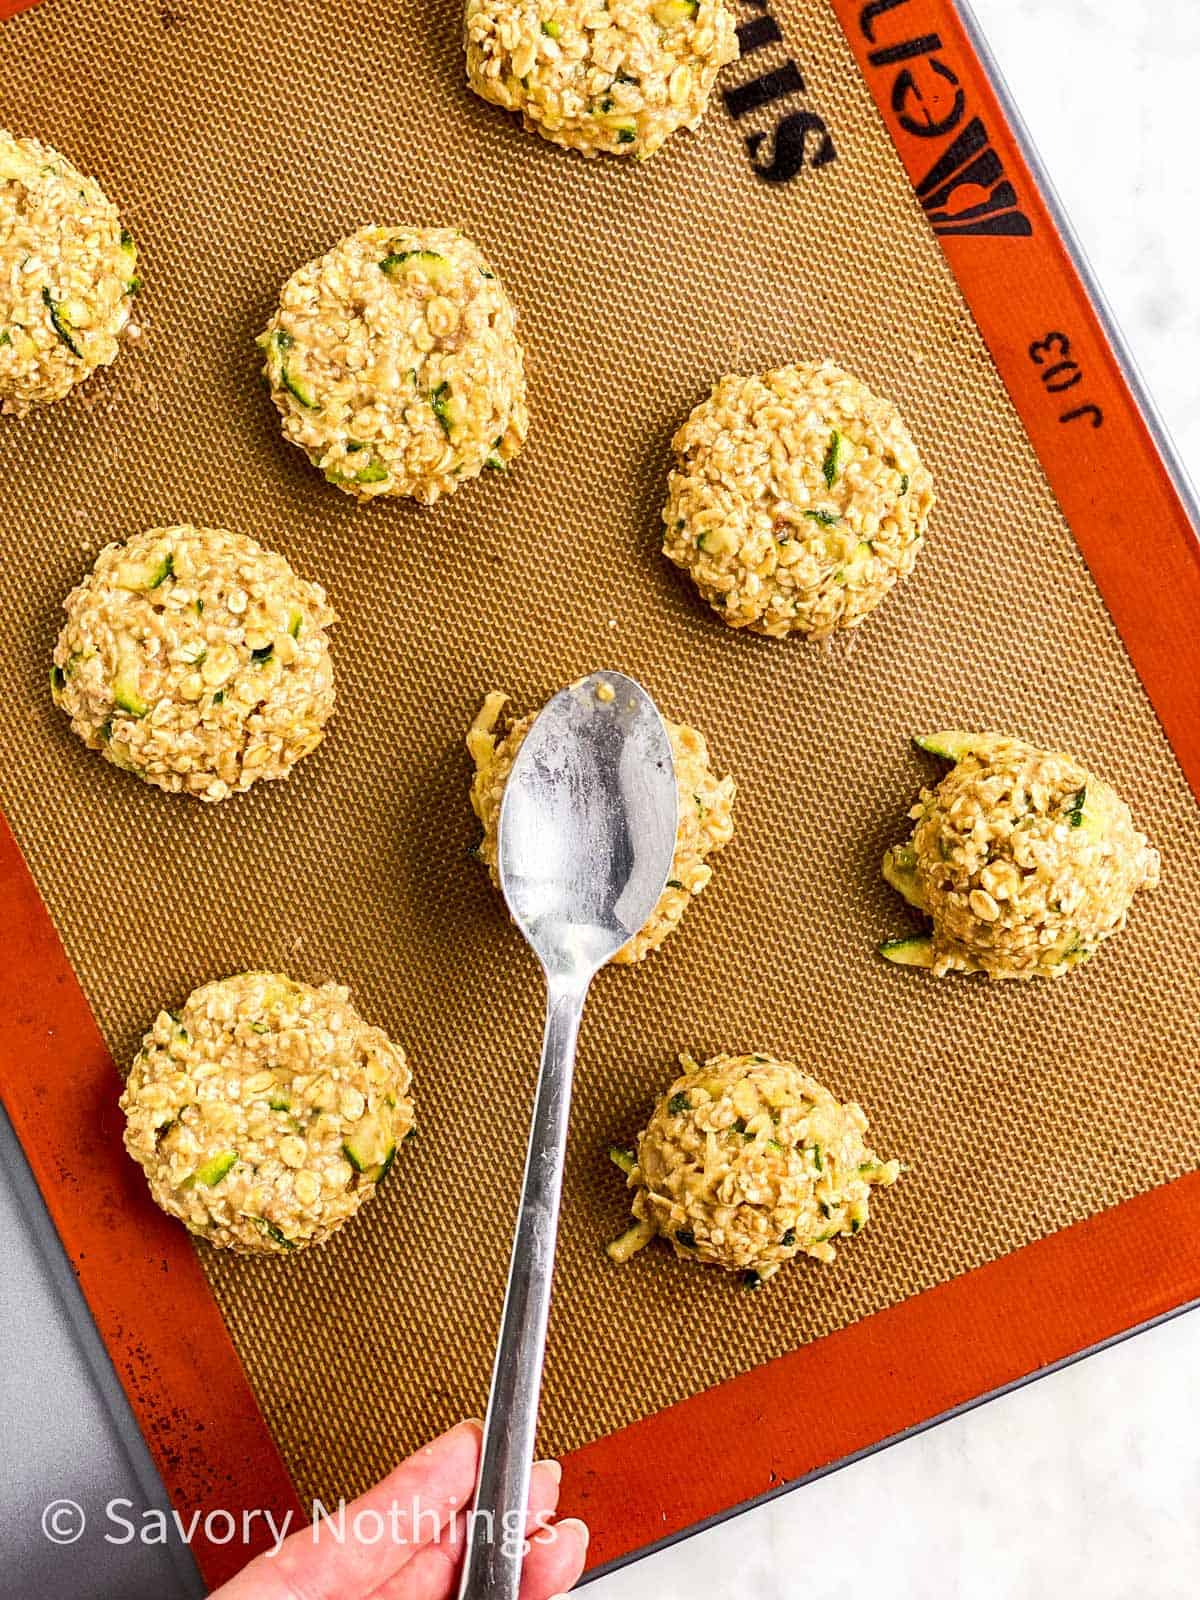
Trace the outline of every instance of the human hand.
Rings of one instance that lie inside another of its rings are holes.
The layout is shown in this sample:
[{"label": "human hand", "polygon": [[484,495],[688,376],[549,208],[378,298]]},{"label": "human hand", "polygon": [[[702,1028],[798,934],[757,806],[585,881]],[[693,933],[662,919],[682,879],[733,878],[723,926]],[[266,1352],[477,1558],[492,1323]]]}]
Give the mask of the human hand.
[{"label": "human hand", "polygon": [[[289,1536],[274,1552],[261,1555],[211,1596],[209,1600],[453,1600],[457,1593],[466,1529],[466,1513],[474,1493],[479,1468],[481,1428],[468,1421],[453,1428],[397,1467],[388,1477],[346,1508],[344,1539],[337,1519]],[[551,1520],[557,1505],[561,1470],[555,1462],[542,1462],[533,1468],[526,1528],[528,1543],[520,1589],[521,1600],[549,1600],[570,1590],[582,1573],[588,1540],[587,1526],[575,1519]],[[360,1538],[349,1535],[358,1526]]]}]

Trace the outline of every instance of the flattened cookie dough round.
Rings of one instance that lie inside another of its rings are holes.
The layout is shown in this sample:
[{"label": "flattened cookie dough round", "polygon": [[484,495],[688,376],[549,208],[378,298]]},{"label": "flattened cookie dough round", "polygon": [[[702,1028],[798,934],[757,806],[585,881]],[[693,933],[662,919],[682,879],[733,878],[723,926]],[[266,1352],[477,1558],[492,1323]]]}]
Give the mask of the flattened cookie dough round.
[{"label": "flattened cookie dough round", "polygon": [[[672,749],[679,797],[679,818],[676,844],[669,881],[647,924],[612,958],[614,964],[633,964],[657,948],[678,925],[692,900],[706,888],[714,872],[708,858],[722,850],[734,835],[733,805],[737,788],[731,775],[719,779],[713,769],[704,736],[695,729],[664,719]],[[489,694],[466,739],[475,768],[470,801],[485,831],[478,852],[498,889],[498,825],[504,789],[521,746],[537,713],[514,720],[501,732],[508,697],[498,691]]]},{"label": "flattened cookie dough round", "polygon": [[1085,963],[1104,940],[1123,929],[1136,892],[1158,885],[1160,857],[1134,825],[1129,808],[1109,785],[1086,770],[1072,755],[1047,751],[1003,734],[953,731],[920,738],[917,745],[955,763],[936,788],[924,789],[910,814],[915,825],[910,841],[885,853],[883,875],[911,904],[931,916],[933,934],[885,943],[883,953],[898,964],[930,967],[938,977],[952,971],[982,971],[995,980],[1061,976]]},{"label": "flattened cookie dough round", "polygon": [[95,180],[84,175],[54,149],[31,138],[18,138],[0,129],[0,402],[7,413],[24,414],[33,404],[57,402],[100,367],[115,361],[121,333],[129,322],[132,299],[139,286],[134,241]]},{"label": "flattened cookie dough round", "polygon": [[679,430],[672,443],[676,458],[664,511],[664,555],[689,573],[701,594],[729,625],[778,638],[797,632],[815,640],[858,625],[914,566],[934,501],[932,481],[895,406],[874,396],[859,380],[827,361],[781,368],[757,377],[726,376]]},{"label": "flattened cookie dough round", "polygon": [[516,313],[498,277],[472,241],[454,230],[369,226],[349,236],[322,257],[300,267],[283,287],[279,308],[258,341],[265,354],[264,373],[288,439],[302,449],[331,483],[358,500],[395,495],[431,504],[488,468],[503,470],[520,452],[528,431],[523,353],[515,335]]},{"label": "flattened cookie dough round", "polygon": [[119,1104],[126,1115],[125,1146],[144,1170],[158,1206],[210,1242],[243,1253],[285,1253],[322,1241],[350,1217],[389,1173],[400,1144],[414,1126],[410,1073],[403,1051],[357,1013],[345,988],[329,983],[318,988],[275,974],[250,972],[209,984],[194,991],[179,1014],[161,1011],[142,1044]]},{"label": "flattened cookie dough round", "polygon": [[832,1263],[835,1238],[858,1233],[869,1219],[870,1188],[894,1184],[901,1170],[898,1161],[881,1161],[865,1143],[868,1121],[860,1105],[840,1102],[794,1062],[753,1054],[715,1056],[703,1064],[681,1056],[683,1071],[660,1101],[633,1152],[612,1151],[633,1192],[634,1225],[608,1248],[611,1257],[622,1262],[658,1233],[671,1243],[677,1255],[748,1274],[747,1285],[754,1288],[799,1253]]},{"label": "flattened cookie dough round", "polygon": [[734,8],[724,0],[610,0],[606,7],[589,0],[468,0],[466,11],[467,76],[472,89],[486,100],[522,115],[525,127],[553,142],[593,155],[600,152],[649,158],[677,129],[699,127],[720,68],[738,58]]},{"label": "flattened cookie dough round", "polygon": [[322,588],[298,577],[285,559],[242,535],[221,529],[176,526],[147,532],[103,550],[92,572],[66,599],[67,622],[56,644],[51,671],[51,693],[79,736],[112,763],[163,789],[216,802],[261,780],[281,778],[320,743],[336,697],[326,629],[336,620]]}]

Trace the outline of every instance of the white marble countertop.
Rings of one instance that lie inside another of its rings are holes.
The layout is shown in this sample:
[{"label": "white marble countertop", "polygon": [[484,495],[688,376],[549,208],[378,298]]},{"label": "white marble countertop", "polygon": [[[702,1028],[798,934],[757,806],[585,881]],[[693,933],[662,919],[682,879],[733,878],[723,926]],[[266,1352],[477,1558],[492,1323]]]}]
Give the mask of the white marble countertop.
[{"label": "white marble countertop", "polygon": [[[836,1600],[870,1589],[903,1600],[1042,1600],[1052,1596],[1123,1600],[1146,1591],[1159,1600],[1196,1595],[1200,1568],[1200,1315],[1190,1313],[601,1580],[587,1592],[598,1600],[688,1600],[699,1595],[794,1600],[798,1593]],[[1200,214],[1200,168],[1194,161],[1197,70],[1200,66],[1200,8],[1181,0],[974,0],[974,8],[1134,353],[1195,480],[1200,478],[1200,391],[1194,368],[1200,340],[1200,285],[1191,251]]]}]

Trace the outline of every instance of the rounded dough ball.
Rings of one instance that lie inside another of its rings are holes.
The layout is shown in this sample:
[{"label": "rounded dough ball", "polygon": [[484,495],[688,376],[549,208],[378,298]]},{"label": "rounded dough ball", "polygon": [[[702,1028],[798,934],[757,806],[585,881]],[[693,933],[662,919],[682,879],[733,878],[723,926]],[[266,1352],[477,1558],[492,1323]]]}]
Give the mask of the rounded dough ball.
[{"label": "rounded dough ball", "polygon": [[33,404],[55,402],[117,357],[119,337],[129,321],[132,298],[139,286],[134,241],[94,179],[85,176],[55,150],[32,138],[18,138],[0,129],[0,399],[6,412],[23,415]]},{"label": "rounded dough ball", "polygon": [[387,1174],[414,1121],[410,1072],[403,1051],[360,1017],[344,988],[331,983],[318,988],[275,974],[251,972],[209,984],[194,991],[179,1014],[160,1012],[132,1067],[120,1104],[126,1116],[125,1148],[144,1169],[156,1204],[213,1244],[242,1253],[285,1253],[323,1240],[353,1214]]},{"label": "rounded dough ball", "polygon": [[953,732],[918,741],[925,747],[956,762],[935,789],[925,789],[910,814],[915,824],[910,842],[886,853],[884,875],[913,904],[933,918],[931,965],[936,976],[952,971],[984,971],[991,978],[1059,977],[1086,962],[1104,940],[1124,927],[1135,892],[1158,884],[1160,857],[1135,828],[1129,809],[1109,785],[1090,774],[1075,758],[996,733],[970,734]]},{"label": "rounded dough ball", "polygon": [[171,792],[185,792],[215,802],[262,779],[280,778],[320,743],[336,697],[326,629],[336,620],[322,589],[299,578],[284,558],[229,530],[178,526],[153,530],[103,550],[92,572],[64,603],[68,619],[55,647],[51,676],[52,695],[81,739],[115,765]]},{"label": "rounded dough ball", "polygon": [[874,396],[859,380],[827,361],[781,368],[759,377],[725,377],[693,412],[672,441],[677,461],[669,480],[663,553],[689,573],[701,594],[729,625],[780,638],[796,632],[817,640],[860,623],[914,565],[934,502],[932,481],[895,406]]},{"label": "rounded dough ball", "polygon": [[349,236],[322,257],[299,268],[283,287],[279,308],[258,341],[265,354],[264,373],[288,439],[301,448],[332,484],[359,500],[400,495],[430,505],[488,467],[501,471],[519,454],[528,432],[523,354],[515,335],[515,311],[500,281],[476,246],[456,230],[368,226]]},{"label": "rounded dough ball", "polygon": [[832,1263],[836,1237],[858,1233],[868,1220],[870,1187],[892,1185],[900,1174],[900,1163],[880,1161],[864,1142],[868,1121],[860,1105],[840,1102],[792,1061],[753,1054],[715,1056],[702,1065],[681,1056],[684,1073],[668,1089],[638,1140],[635,1160],[616,1152],[627,1172],[636,1224],[609,1251],[623,1260],[657,1233],[671,1242],[678,1256],[749,1273],[751,1287],[773,1275],[783,1263],[802,1253]]},{"label": "rounded dough ball", "polygon": [[[677,926],[691,901],[708,885],[714,871],[706,858],[724,848],[734,834],[732,809],[737,788],[731,775],[719,780],[712,768],[705,739],[697,730],[664,719],[673,754],[679,799],[678,830],[670,877],[661,897],[645,926],[612,957],[613,964],[633,964],[655,950]],[[485,832],[478,852],[498,889],[498,829],[503,792],[519,750],[537,714],[514,720],[503,734],[496,732],[508,702],[504,693],[489,693],[466,739],[475,768],[470,800]]]},{"label": "rounded dough ball", "polygon": [[735,15],[727,0],[610,0],[605,8],[589,0],[468,0],[466,15],[467,79],[483,99],[521,114],[526,128],[553,142],[593,155],[599,151],[648,158],[678,129],[699,127],[720,68],[739,57]]}]

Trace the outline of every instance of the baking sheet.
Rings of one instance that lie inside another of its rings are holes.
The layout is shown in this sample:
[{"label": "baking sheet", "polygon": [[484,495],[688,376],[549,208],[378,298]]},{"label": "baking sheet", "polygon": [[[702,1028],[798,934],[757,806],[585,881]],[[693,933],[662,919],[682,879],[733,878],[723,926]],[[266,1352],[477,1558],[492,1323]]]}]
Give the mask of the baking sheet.
[{"label": "baking sheet", "polygon": [[[485,1392],[540,1032],[539,977],[474,863],[462,733],[485,689],[501,685],[531,707],[572,676],[605,663],[641,676],[671,716],[695,722],[740,785],[739,834],[679,934],[642,968],[601,976],[583,1041],[543,1429],[546,1450],[570,1448],[1198,1165],[1200,1125],[1188,1082],[1200,1032],[1195,948],[1200,830],[1193,801],[829,11],[799,2],[772,7],[838,138],[835,163],[778,187],[753,176],[739,129],[721,112],[644,168],[584,162],[529,138],[461,85],[457,5],[151,7],[54,1],[0,32],[9,125],[44,137],[100,176],[140,241],[146,277],[144,338],[90,394],[0,432],[5,487],[0,795],[115,1056],[128,1061],[153,1012],[206,978],[254,964],[340,980],[412,1053],[422,1133],[386,1191],[332,1244],[285,1264],[202,1256],[257,1395],[302,1495],[355,1492]],[[289,781],[210,810],[139,787],[77,746],[43,688],[59,602],[106,540],[167,520],[209,521],[249,531],[327,585],[343,620],[335,634],[340,706],[328,746]],[[436,510],[344,503],[279,437],[251,343],[292,267],[367,220],[459,223],[491,254],[518,305],[531,374],[532,441],[507,480],[473,485]],[[656,553],[670,431],[722,371],[829,353],[899,402],[936,477],[941,501],[917,573],[857,635],[824,651],[728,634]],[[1164,855],[1164,887],[1135,908],[1134,927],[1073,982],[995,989],[886,970],[873,945],[911,922],[875,872],[923,775],[906,737],[933,724],[987,724],[1073,749],[1117,784]],[[601,1252],[626,1207],[603,1146],[634,1133],[681,1048],[788,1050],[869,1109],[878,1147],[914,1168],[831,1271],[802,1263],[757,1296],[654,1252],[619,1273]]]}]

